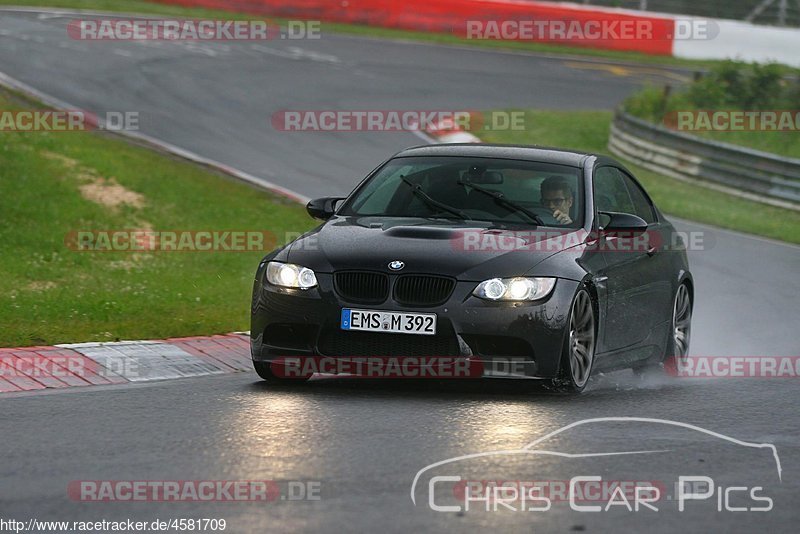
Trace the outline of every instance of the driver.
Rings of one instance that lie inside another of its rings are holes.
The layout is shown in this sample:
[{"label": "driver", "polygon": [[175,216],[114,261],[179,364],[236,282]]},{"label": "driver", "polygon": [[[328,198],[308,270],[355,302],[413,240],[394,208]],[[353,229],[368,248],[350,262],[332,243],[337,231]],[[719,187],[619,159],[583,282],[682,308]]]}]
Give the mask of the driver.
[{"label": "driver", "polygon": [[573,204],[574,196],[571,188],[565,178],[556,175],[546,178],[541,184],[540,189],[542,205],[551,211],[553,216],[560,224],[567,225],[573,222],[570,213]]}]

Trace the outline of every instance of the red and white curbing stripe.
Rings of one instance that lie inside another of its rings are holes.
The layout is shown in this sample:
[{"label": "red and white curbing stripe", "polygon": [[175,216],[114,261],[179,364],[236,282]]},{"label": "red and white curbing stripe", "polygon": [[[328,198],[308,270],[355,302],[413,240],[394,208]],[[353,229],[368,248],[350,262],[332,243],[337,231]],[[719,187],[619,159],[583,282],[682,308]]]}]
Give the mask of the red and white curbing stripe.
[{"label": "red and white curbing stripe", "polygon": [[222,2],[218,0],[154,0],[161,3],[231,10],[278,17],[318,20],[338,23],[361,24],[398,29],[467,35],[467,22],[546,21],[591,24],[605,23],[646,24],[650,31],[632,38],[589,39],[578,36],[546,41],[583,47],[635,52],[691,59],[737,59],[745,61],[765,62],[776,61],[800,68],[800,54],[796,53],[800,40],[800,30],[752,24],[748,22],[708,18],[571,3],[528,0],[412,0],[397,1],[377,0],[304,0],[300,3],[283,0],[239,0],[235,2]]},{"label": "red and white curbing stripe", "polygon": [[4,349],[0,349],[0,393],[6,393],[133,383],[241,372],[252,370],[248,334],[236,334],[196,337],[173,338],[160,341],[132,341],[101,343],[87,343]]}]

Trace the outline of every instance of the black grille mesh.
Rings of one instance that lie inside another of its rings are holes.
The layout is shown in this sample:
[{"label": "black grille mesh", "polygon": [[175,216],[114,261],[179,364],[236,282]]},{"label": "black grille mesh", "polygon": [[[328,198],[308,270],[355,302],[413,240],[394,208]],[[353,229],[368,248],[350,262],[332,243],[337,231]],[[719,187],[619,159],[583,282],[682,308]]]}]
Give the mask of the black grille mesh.
[{"label": "black grille mesh", "polygon": [[447,301],[454,289],[456,283],[453,279],[444,277],[420,275],[404,275],[397,280],[394,290],[394,299],[399,303],[411,306],[433,306],[441,304]]},{"label": "black grille mesh", "polygon": [[338,294],[345,299],[352,302],[369,303],[380,303],[386,300],[389,290],[389,283],[388,276],[384,274],[372,272],[344,271],[346,272],[336,272],[334,278],[335,288]]}]

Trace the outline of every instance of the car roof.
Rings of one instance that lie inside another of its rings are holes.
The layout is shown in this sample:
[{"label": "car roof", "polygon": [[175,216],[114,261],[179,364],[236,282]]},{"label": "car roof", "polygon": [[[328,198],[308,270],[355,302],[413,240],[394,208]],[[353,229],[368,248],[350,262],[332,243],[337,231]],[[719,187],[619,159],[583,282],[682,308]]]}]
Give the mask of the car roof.
[{"label": "car roof", "polygon": [[589,153],[548,147],[521,145],[493,144],[462,143],[460,144],[443,144],[418,146],[409,148],[398,153],[394,157],[443,156],[472,157],[480,157],[525,160],[559,164],[577,167],[581,167],[586,158],[594,155]]}]

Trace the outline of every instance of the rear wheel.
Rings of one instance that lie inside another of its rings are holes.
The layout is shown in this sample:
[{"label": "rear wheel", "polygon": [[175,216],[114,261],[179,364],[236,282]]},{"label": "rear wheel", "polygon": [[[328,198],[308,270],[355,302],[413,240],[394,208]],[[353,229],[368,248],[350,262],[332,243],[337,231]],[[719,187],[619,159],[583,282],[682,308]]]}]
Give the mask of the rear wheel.
[{"label": "rear wheel", "polygon": [[683,365],[688,357],[691,332],[692,306],[692,297],[687,284],[683,283],[679,287],[674,298],[672,319],[670,333],[665,352],[660,361],[634,368],[634,373],[643,377],[656,371],[660,371],[662,367],[671,374]]},{"label": "rear wheel", "polygon": [[590,294],[585,288],[580,288],[574,297],[570,313],[567,334],[562,352],[559,377],[553,381],[553,385],[557,390],[568,393],[579,393],[584,390],[589,379],[593,367],[596,341],[596,324],[594,308]]},{"label": "rear wheel", "polygon": [[689,290],[687,284],[681,284],[677,291],[673,309],[673,316],[671,336],[666,357],[673,357],[682,363],[688,358],[691,329],[692,309],[692,302]]}]

